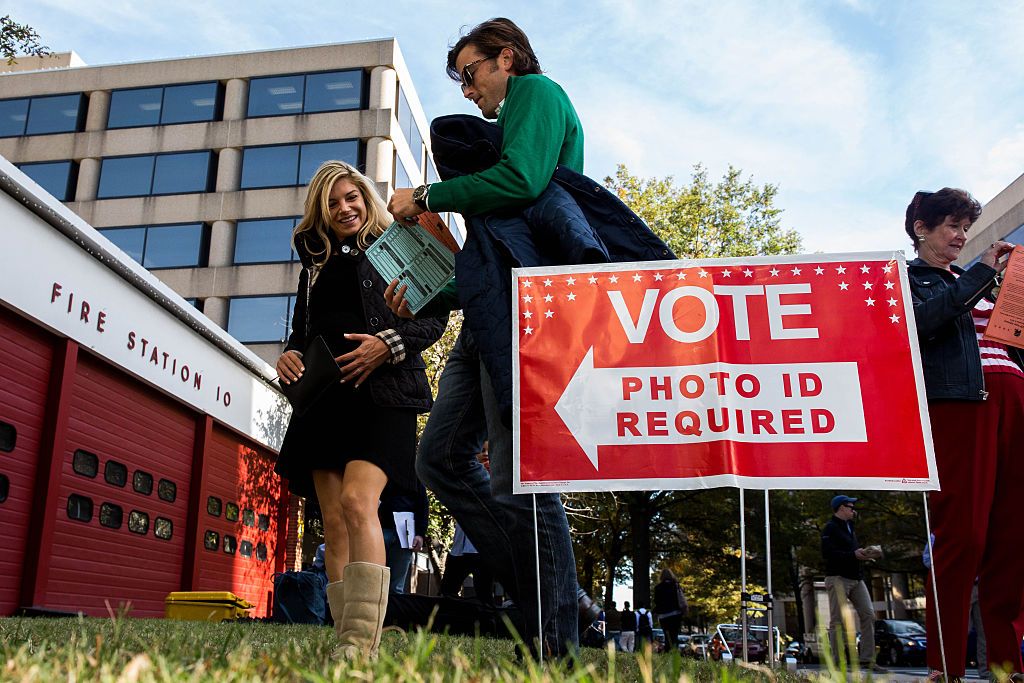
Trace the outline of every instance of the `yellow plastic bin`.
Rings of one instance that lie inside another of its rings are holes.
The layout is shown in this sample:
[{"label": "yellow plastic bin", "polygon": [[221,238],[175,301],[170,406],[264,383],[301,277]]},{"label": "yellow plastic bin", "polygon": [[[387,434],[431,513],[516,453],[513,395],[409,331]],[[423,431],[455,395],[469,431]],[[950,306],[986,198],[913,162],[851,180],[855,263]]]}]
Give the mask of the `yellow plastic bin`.
[{"label": "yellow plastic bin", "polygon": [[172,592],[165,599],[165,617],[169,619],[206,621],[229,621],[248,616],[248,610],[252,609],[254,605],[230,592],[225,591],[199,592]]}]

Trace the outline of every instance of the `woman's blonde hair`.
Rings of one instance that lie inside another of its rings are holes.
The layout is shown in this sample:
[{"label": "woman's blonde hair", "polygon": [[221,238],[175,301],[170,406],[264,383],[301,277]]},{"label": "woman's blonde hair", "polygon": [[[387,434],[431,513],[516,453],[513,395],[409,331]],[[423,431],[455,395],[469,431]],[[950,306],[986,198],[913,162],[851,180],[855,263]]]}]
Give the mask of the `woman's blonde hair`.
[{"label": "woman's blonde hair", "polygon": [[[331,257],[331,222],[329,206],[329,196],[336,182],[340,180],[348,180],[359,189],[366,207],[366,222],[357,233],[357,244],[362,249],[366,249],[371,241],[370,237],[380,236],[392,220],[383,201],[377,192],[372,181],[351,165],[341,161],[326,161],[319,167],[309,183],[303,216],[293,231],[292,245],[296,252],[308,254],[315,265],[321,266]],[[299,247],[300,239],[302,244],[301,252]]]}]

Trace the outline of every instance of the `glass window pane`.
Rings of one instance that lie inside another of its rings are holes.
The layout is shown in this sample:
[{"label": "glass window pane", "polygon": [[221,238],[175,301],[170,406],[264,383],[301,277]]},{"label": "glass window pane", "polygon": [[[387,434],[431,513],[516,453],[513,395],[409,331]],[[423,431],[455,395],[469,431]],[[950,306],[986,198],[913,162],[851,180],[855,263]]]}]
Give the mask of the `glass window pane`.
[{"label": "glass window pane", "polygon": [[435,166],[432,160],[428,159],[427,163],[426,174],[426,183],[429,184],[440,181],[440,179]]},{"label": "glass window pane", "polygon": [[257,560],[260,561],[267,561],[267,547],[262,541],[257,544],[256,550]]},{"label": "glass window pane", "polygon": [[73,164],[69,161],[34,163],[19,165],[20,169],[28,176],[59,201],[69,201],[73,195],[72,181],[74,176],[72,172]]},{"label": "glass window pane", "polygon": [[248,107],[248,117],[296,114],[301,113],[303,102],[304,77],[299,75],[251,79],[250,83]]},{"label": "glass window pane", "polygon": [[211,161],[211,152],[207,151],[174,154],[163,154],[156,157],[153,179],[152,194],[175,194],[195,192],[204,192],[208,190]]},{"label": "glass window pane", "polygon": [[256,525],[256,518],[254,510],[250,509],[243,509],[242,514],[242,521],[244,526],[248,526],[253,527]]},{"label": "glass window pane", "polygon": [[1003,240],[1014,244],[1019,244],[1024,242],[1024,224],[1003,238]]},{"label": "glass window pane", "polygon": [[236,503],[228,502],[225,507],[225,520],[234,522],[238,521],[239,511],[238,505]]},{"label": "glass window pane", "polygon": [[144,495],[149,495],[152,493],[153,485],[153,476],[146,472],[138,470],[133,473],[133,490]]},{"label": "glass window pane", "polygon": [[158,484],[158,497],[163,500],[169,502],[174,502],[176,499],[176,483],[166,479],[161,479]]},{"label": "glass window pane", "polygon": [[67,513],[69,518],[73,520],[85,522],[91,521],[93,514],[93,503],[90,498],[76,494],[70,494],[67,501]]},{"label": "glass window pane", "polygon": [[171,520],[163,517],[156,517],[154,523],[154,536],[163,540],[171,540],[173,533],[173,524]]},{"label": "glass window pane", "polygon": [[64,132],[73,132],[79,130],[84,110],[82,94],[65,95],[33,98],[30,106],[26,134],[31,135]]},{"label": "glass window pane", "polygon": [[244,189],[267,187],[294,186],[296,182],[298,155],[298,147],[293,145],[258,147],[246,148],[243,153],[241,180],[240,187]]},{"label": "glass window pane", "polygon": [[202,252],[203,242],[203,223],[181,225],[149,226],[143,265],[148,268],[188,267],[201,266],[204,260]]},{"label": "glass window pane", "polygon": [[0,420],[0,452],[10,452],[14,450],[17,440],[17,428],[13,425]]},{"label": "glass window pane", "polygon": [[222,502],[219,498],[209,495],[207,503],[207,510],[208,514],[218,517],[221,515],[222,506]]},{"label": "glass window pane", "polygon": [[237,546],[237,541],[235,537],[231,535],[225,535],[223,538],[223,551],[228,554],[234,554],[236,550]]},{"label": "glass window pane", "polygon": [[146,236],[146,228],[142,227],[135,227],[131,228],[126,228],[104,229],[100,231],[103,235],[120,248],[133,259],[140,263],[142,262]]},{"label": "glass window pane", "polygon": [[219,548],[219,542],[220,540],[219,535],[216,531],[206,530],[204,536],[204,549],[215,551]]},{"label": "glass window pane", "polygon": [[0,473],[0,504],[6,501],[8,497],[10,488],[10,484],[9,479],[6,475]]},{"label": "glass window pane", "polygon": [[408,188],[413,186],[409,175],[405,168],[404,162],[401,161],[397,153],[396,152],[394,161],[395,171],[395,188]]},{"label": "glass window pane", "polygon": [[132,510],[129,516],[128,527],[130,531],[139,534],[144,535],[148,532],[149,524],[149,517],[147,513],[136,510]]},{"label": "glass window pane", "polygon": [[251,558],[253,553],[253,547],[252,542],[247,540],[242,540],[239,546],[239,554],[243,557],[247,558]]},{"label": "glass window pane", "polygon": [[108,158],[103,159],[101,163],[101,171],[98,192],[98,198],[108,198],[142,196],[150,194],[152,183],[152,177],[154,157],[150,155],[141,156]]},{"label": "glass window pane", "polygon": [[123,516],[123,511],[121,507],[113,503],[105,502],[101,504],[99,520],[101,525],[113,529],[117,529],[122,526]]},{"label": "glass window pane", "polygon": [[237,221],[234,259],[235,264],[252,263],[285,262],[295,259],[291,246],[291,237],[295,222],[291,217],[280,219],[254,220]]},{"label": "glass window pane", "polygon": [[120,487],[124,487],[127,482],[127,468],[125,464],[110,460],[106,462],[104,470],[104,479],[109,484]]},{"label": "glass window pane", "polygon": [[72,464],[74,473],[93,478],[97,476],[99,461],[96,455],[80,449],[74,452]]},{"label": "glass window pane", "polygon": [[305,105],[304,109],[305,113],[359,109],[361,105],[362,98],[361,87],[363,79],[363,74],[361,70],[312,74],[306,77]]},{"label": "glass window pane", "polygon": [[263,531],[268,531],[270,526],[269,515],[260,513],[258,516],[258,528]]},{"label": "glass window pane", "polygon": [[107,127],[111,129],[128,127],[147,126],[157,125],[160,121],[161,103],[163,88],[150,88],[123,90],[116,90],[111,93]]},{"label": "glass window pane", "polygon": [[201,121],[212,121],[216,119],[218,99],[219,95],[217,82],[176,86],[169,86],[164,89],[161,123],[168,124]]},{"label": "glass window pane", "polygon": [[318,167],[324,162],[330,160],[338,160],[346,162],[354,166],[358,166],[358,154],[359,146],[357,140],[347,140],[332,142],[302,144],[301,149],[298,184],[303,185],[308,184]]},{"label": "glass window pane", "polygon": [[275,297],[255,297],[235,298],[230,301],[228,320],[228,333],[242,343],[257,343],[261,342],[272,343],[285,341],[288,333],[288,296],[277,296]]},{"label": "glass window pane", "polygon": [[20,136],[24,134],[26,125],[29,100],[27,99],[8,100],[0,101],[0,137],[5,137]]}]

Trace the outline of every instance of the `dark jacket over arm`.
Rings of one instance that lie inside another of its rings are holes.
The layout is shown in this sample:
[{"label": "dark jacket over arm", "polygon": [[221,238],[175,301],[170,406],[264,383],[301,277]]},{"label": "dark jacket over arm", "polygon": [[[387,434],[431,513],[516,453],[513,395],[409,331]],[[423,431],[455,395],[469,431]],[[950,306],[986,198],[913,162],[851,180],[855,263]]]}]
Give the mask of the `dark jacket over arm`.
[{"label": "dark jacket over arm", "polygon": [[855,534],[852,530],[852,524],[833,516],[823,529],[821,541],[822,553],[826,565],[825,572],[826,576],[841,576],[848,579],[859,580],[863,578],[860,562],[855,555],[855,551],[860,547]]}]

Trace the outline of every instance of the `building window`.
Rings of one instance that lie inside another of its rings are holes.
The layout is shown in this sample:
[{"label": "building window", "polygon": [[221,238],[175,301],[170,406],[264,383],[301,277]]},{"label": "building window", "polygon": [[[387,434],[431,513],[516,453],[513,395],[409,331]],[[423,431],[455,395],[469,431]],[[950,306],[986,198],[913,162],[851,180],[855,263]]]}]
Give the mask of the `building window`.
[{"label": "building window", "polygon": [[136,510],[132,510],[129,516],[128,526],[129,530],[140,535],[144,535],[148,533],[149,523],[149,518],[147,513]]},{"label": "building window", "polygon": [[208,550],[215,551],[219,548],[220,540],[217,531],[207,530],[204,535],[204,548]]},{"label": "building window", "polygon": [[173,524],[171,520],[163,517],[156,517],[154,521],[154,535],[158,538],[164,540],[171,540],[173,533]]},{"label": "building window", "polygon": [[357,139],[292,145],[282,145],[251,147],[244,148],[243,153],[240,187],[244,189],[252,189],[306,185],[318,167],[324,162],[330,160],[344,161],[356,167],[360,166],[361,145]]},{"label": "building window", "polygon": [[105,527],[113,529],[118,529],[122,526],[123,520],[123,511],[121,507],[113,503],[105,502],[101,504],[99,519],[100,524]]},{"label": "building window", "polygon": [[237,222],[234,255],[234,264],[272,263],[298,261],[297,255],[291,246],[292,233],[299,217],[284,218],[253,220],[241,220]]},{"label": "building window", "polygon": [[77,474],[88,477],[93,478],[97,477],[99,461],[96,455],[80,449],[74,451],[72,463],[73,471]]},{"label": "building window", "polygon": [[265,514],[258,514],[258,528],[263,531],[268,531],[270,526],[269,515]]},{"label": "building window", "polygon": [[242,522],[244,526],[253,527],[256,525],[256,520],[254,511],[250,509],[243,509],[242,514]]},{"label": "building window", "polygon": [[276,116],[332,111],[355,110],[364,107],[363,99],[365,75],[361,69],[311,74],[255,78],[250,81],[248,104],[248,117]]},{"label": "building window", "polygon": [[203,151],[120,157],[102,158],[98,194],[99,199],[111,198],[207,192],[211,190],[214,176],[214,157],[212,151]]},{"label": "building window", "polygon": [[203,223],[189,223],[151,226],[104,228],[99,231],[133,259],[150,269],[192,267],[201,267],[206,265],[208,261],[210,231],[208,225]]},{"label": "building window", "polygon": [[1022,225],[1001,239],[1014,244],[1019,244],[1024,242],[1024,225]]},{"label": "building window", "polygon": [[223,538],[223,551],[227,554],[235,554],[237,547],[237,542],[234,536],[225,534]]},{"label": "building window", "polygon": [[222,509],[222,500],[213,496],[209,496],[207,503],[207,511],[211,516],[220,517]]},{"label": "building window", "polygon": [[176,484],[169,480],[160,478],[157,489],[158,497],[162,500],[173,503],[176,499]]},{"label": "building window", "polygon": [[230,502],[228,502],[225,507],[225,520],[233,522],[237,522],[239,517],[239,509],[237,504]]},{"label": "building window", "polygon": [[0,421],[0,452],[10,452],[14,450],[16,444],[17,434],[17,430],[13,425],[6,422]]},{"label": "building window", "polygon": [[86,107],[84,94],[77,94],[46,96],[0,101],[0,137],[12,137],[24,135],[36,135],[56,133],[75,132],[82,130],[85,118]]},{"label": "building window", "polygon": [[227,332],[242,343],[281,343],[287,340],[291,327],[291,317],[294,306],[295,296],[282,295],[266,297],[236,297],[229,300]]},{"label": "building window", "polygon": [[10,484],[9,479],[6,475],[0,473],[0,504],[6,501],[9,495]]},{"label": "building window", "polygon": [[419,179],[424,149],[423,137],[413,115],[411,107],[403,89],[399,86],[398,97],[398,120],[399,124],[417,167],[411,174]]},{"label": "building window", "polygon": [[144,495],[151,495],[153,488],[153,476],[146,472],[140,470],[136,470],[133,475],[133,490]]},{"label": "building window", "polygon": [[46,191],[59,201],[72,201],[78,176],[78,164],[72,161],[58,161],[54,162],[47,162],[18,164],[17,167]]},{"label": "building window", "polygon": [[242,540],[239,546],[239,554],[243,557],[247,558],[251,558],[253,554],[253,547],[252,542],[247,540]]},{"label": "building window", "polygon": [[396,151],[394,155],[394,188],[408,188],[414,185],[404,163],[401,159],[400,155]]},{"label": "building window", "polygon": [[218,82],[194,84],[121,90],[116,90],[111,93],[110,107],[107,126],[110,129],[220,120],[224,91]]},{"label": "building window", "polygon": [[104,479],[109,484],[120,487],[124,487],[127,482],[127,467],[123,464],[112,460],[108,460],[105,465],[104,470]]},{"label": "building window", "polygon": [[267,561],[267,548],[264,542],[259,542],[256,547],[256,556],[258,561]]},{"label": "building window", "polygon": [[71,494],[68,499],[67,504],[67,514],[70,519],[87,523],[91,521],[93,513],[93,503],[90,498],[76,494]]}]

